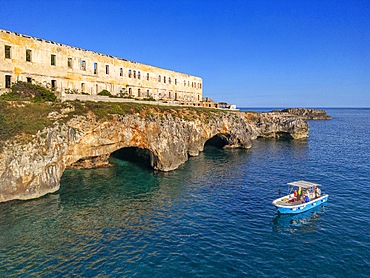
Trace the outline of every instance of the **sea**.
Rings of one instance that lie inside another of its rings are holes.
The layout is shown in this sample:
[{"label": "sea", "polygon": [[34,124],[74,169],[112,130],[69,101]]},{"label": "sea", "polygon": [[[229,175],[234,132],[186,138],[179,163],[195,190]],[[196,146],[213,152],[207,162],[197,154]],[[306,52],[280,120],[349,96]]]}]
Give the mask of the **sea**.
[{"label": "sea", "polygon": [[[174,172],[156,172],[140,164],[116,158],[111,160],[118,166],[91,170],[68,170],[62,175],[60,191],[35,200],[0,203],[0,277],[370,277],[370,109],[325,109],[334,119],[327,121],[310,121],[309,138],[302,140],[281,141],[261,139],[254,141],[251,150],[207,148],[198,157],[192,157]],[[322,192],[330,195],[326,205],[298,215],[279,215],[271,202],[279,196],[278,190],[286,191],[288,181],[306,180],[322,184]]]}]

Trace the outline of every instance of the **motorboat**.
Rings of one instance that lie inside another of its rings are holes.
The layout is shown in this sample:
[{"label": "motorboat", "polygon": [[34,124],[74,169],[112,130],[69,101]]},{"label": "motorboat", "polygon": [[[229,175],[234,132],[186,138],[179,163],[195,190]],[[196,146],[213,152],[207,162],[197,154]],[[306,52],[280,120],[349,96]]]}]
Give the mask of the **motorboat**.
[{"label": "motorboat", "polygon": [[288,194],[273,201],[272,203],[277,209],[279,213],[284,214],[294,214],[304,212],[323,204],[328,201],[328,194],[322,194],[320,187],[323,185],[307,181],[301,180],[297,181],[288,183]]}]

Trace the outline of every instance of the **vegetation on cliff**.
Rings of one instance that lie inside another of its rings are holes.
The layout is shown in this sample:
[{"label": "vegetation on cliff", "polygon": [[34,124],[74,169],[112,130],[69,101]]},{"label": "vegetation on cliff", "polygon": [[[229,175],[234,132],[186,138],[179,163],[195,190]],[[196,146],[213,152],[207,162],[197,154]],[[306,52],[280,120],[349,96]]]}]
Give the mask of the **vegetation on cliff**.
[{"label": "vegetation on cliff", "polygon": [[164,106],[159,106],[151,104],[134,103],[94,102],[83,102],[77,101],[60,103],[55,96],[54,92],[42,86],[23,82],[18,82],[12,87],[11,92],[0,96],[0,150],[6,140],[17,137],[25,139],[41,130],[45,127],[51,126],[56,122],[65,123],[75,116],[93,114],[98,121],[107,120],[111,120],[114,114],[122,115],[133,114],[139,117],[165,117],[168,113],[173,117],[177,117],[187,121],[198,119],[207,122],[210,118],[218,113],[227,113],[224,111],[206,108],[192,107]]},{"label": "vegetation on cliff", "polygon": [[198,156],[208,142],[218,147],[246,149],[252,147],[252,140],[259,138],[290,139],[307,138],[308,126],[303,120],[290,116],[286,117],[272,113],[253,113],[233,112],[203,108],[176,106],[161,106],[132,102],[52,102],[48,101],[34,102],[29,100],[17,101],[0,100],[0,144],[4,146],[0,151],[0,202],[19,199],[32,199],[57,191],[60,185],[60,179],[65,169],[72,166],[91,167],[108,164],[110,155],[124,148],[134,148],[140,155],[144,153],[150,160],[150,165],[154,170],[163,171],[175,170],[191,156]]},{"label": "vegetation on cliff", "polygon": [[44,101],[54,102],[58,100],[53,90],[40,84],[35,84],[24,82],[19,81],[13,85],[9,93],[4,94],[0,96],[0,99],[5,100],[14,101],[21,100],[25,100],[33,102],[46,102]]}]

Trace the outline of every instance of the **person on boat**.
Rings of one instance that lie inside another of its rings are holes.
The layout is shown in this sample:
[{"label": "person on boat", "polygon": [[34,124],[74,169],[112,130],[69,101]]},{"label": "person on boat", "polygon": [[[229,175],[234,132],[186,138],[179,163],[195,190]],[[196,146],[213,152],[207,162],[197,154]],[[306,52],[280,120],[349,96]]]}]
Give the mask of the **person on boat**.
[{"label": "person on boat", "polygon": [[310,201],[309,194],[309,190],[307,190],[305,194],[304,200],[306,203]]},{"label": "person on boat", "polygon": [[297,198],[297,190],[294,190],[294,197]]},{"label": "person on boat", "polygon": [[300,187],[298,187],[297,198],[297,200],[300,200],[302,197],[302,188]]},{"label": "person on boat", "polygon": [[320,197],[321,193],[321,191],[316,185],[315,190],[315,198],[316,198]]}]

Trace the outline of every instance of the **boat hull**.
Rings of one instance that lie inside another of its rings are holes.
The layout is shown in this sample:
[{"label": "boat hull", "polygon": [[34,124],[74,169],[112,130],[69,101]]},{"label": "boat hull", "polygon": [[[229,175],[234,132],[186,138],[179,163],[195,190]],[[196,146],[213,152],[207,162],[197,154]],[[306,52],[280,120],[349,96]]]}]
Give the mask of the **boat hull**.
[{"label": "boat hull", "polygon": [[307,211],[325,203],[328,201],[328,193],[317,198],[305,203],[294,205],[286,204],[279,204],[277,203],[283,199],[283,198],[276,199],[273,203],[274,205],[277,209],[279,213],[284,214],[295,214]]}]

